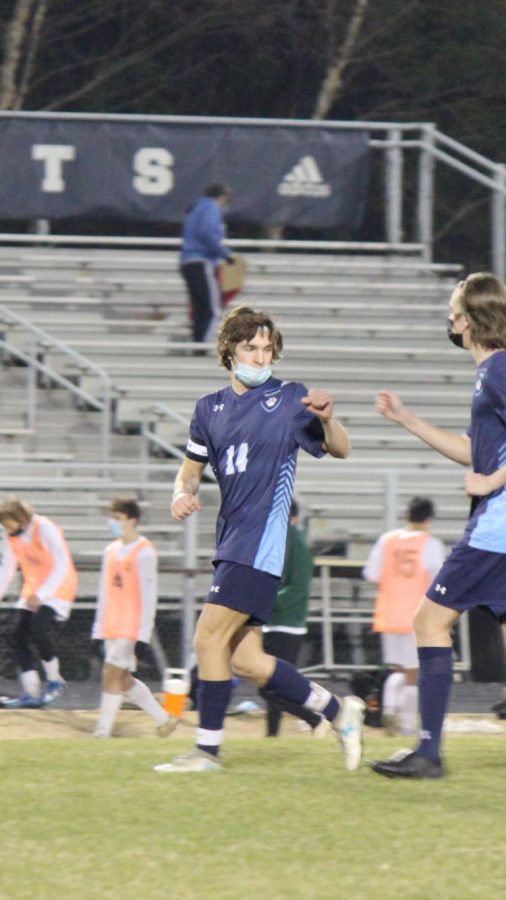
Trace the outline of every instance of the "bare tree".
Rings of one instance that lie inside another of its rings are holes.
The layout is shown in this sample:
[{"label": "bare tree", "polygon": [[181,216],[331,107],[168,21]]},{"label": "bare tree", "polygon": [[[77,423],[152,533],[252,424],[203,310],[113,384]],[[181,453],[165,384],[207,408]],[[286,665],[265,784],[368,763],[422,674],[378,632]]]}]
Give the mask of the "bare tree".
[{"label": "bare tree", "polygon": [[47,8],[47,0],[17,0],[13,10],[11,18],[5,32],[4,47],[4,59],[0,71],[0,109],[19,109],[26,93],[34,61],[38,43]]},{"label": "bare tree", "polygon": [[343,74],[351,59],[358,40],[361,28],[367,11],[369,0],[356,0],[354,11],[348,23],[344,40],[337,50],[334,57],[328,66],[326,74],[319,91],[313,112],[312,119],[317,120],[325,119],[337,98],[343,83]]},{"label": "bare tree", "polygon": [[33,15],[32,20],[29,38],[26,44],[26,49],[19,79],[19,87],[13,108],[18,109],[22,108],[27,93],[29,89],[39,42],[45,19],[47,10],[48,0],[39,0]]}]

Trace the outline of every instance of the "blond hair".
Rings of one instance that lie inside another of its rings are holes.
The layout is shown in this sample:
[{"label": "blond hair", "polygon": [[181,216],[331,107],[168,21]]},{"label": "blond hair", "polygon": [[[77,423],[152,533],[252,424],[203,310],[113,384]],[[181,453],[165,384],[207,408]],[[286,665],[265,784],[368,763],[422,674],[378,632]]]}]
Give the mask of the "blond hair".
[{"label": "blond hair", "polygon": [[2,524],[9,520],[13,520],[22,525],[27,525],[30,521],[33,515],[33,509],[28,503],[15,495],[11,495],[0,503],[0,523]]},{"label": "blond hair", "polygon": [[471,341],[476,346],[480,346],[486,349],[506,349],[506,287],[503,281],[493,274],[486,272],[477,272],[470,275],[458,284],[459,295],[462,311],[468,320],[469,324]]}]

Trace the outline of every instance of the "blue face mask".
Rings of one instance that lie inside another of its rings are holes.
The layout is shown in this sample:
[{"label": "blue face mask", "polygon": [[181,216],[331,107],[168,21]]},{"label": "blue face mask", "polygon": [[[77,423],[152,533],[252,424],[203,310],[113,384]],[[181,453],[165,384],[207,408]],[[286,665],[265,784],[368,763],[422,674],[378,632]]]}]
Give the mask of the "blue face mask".
[{"label": "blue face mask", "polygon": [[114,538],[119,538],[123,536],[123,525],[119,520],[115,519],[109,518],[107,522],[109,531]]},{"label": "blue face mask", "polygon": [[242,384],[248,387],[257,387],[262,385],[271,377],[272,373],[271,367],[267,367],[259,368],[247,365],[239,362],[233,370],[235,376]]}]

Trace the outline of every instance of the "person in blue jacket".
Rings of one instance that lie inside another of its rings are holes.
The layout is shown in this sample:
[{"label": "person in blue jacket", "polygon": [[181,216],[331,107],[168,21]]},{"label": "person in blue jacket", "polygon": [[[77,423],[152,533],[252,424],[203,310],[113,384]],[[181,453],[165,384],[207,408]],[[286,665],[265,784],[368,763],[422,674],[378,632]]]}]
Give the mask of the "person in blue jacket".
[{"label": "person in blue jacket", "polygon": [[208,342],[214,340],[223,310],[222,292],[217,275],[217,267],[222,260],[233,262],[233,255],[223,243],[225,234],[224,209],[229,203],[231,195],[230,189],[224,184],[217,183],[208,187],[202,197],[190,208],[183,225],[181,259],[181,272],[187,287],[190,299],[193,340],[197,342]]}]

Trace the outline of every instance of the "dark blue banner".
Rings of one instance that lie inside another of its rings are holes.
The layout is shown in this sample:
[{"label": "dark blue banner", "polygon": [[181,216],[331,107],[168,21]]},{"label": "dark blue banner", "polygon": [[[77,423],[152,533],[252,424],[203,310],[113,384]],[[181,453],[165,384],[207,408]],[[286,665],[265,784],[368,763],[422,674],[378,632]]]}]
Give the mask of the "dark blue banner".
[{"label": "dark blue banner", "polygon": [[181,223],[185,212],[209,184],[222,180],[232,187],[233,199],[230,214],[234,219],[252,223],[319,227],[358,226],[363,218],[368,178],[368,135],[363,132],[310,127],[198,123],[151,122],[140,118],[65,119],[54,116],[31,117],[0,115],[0,151],[2,162],[0,185],[0,218],[7,219],[103,217],[156,222]]}]

